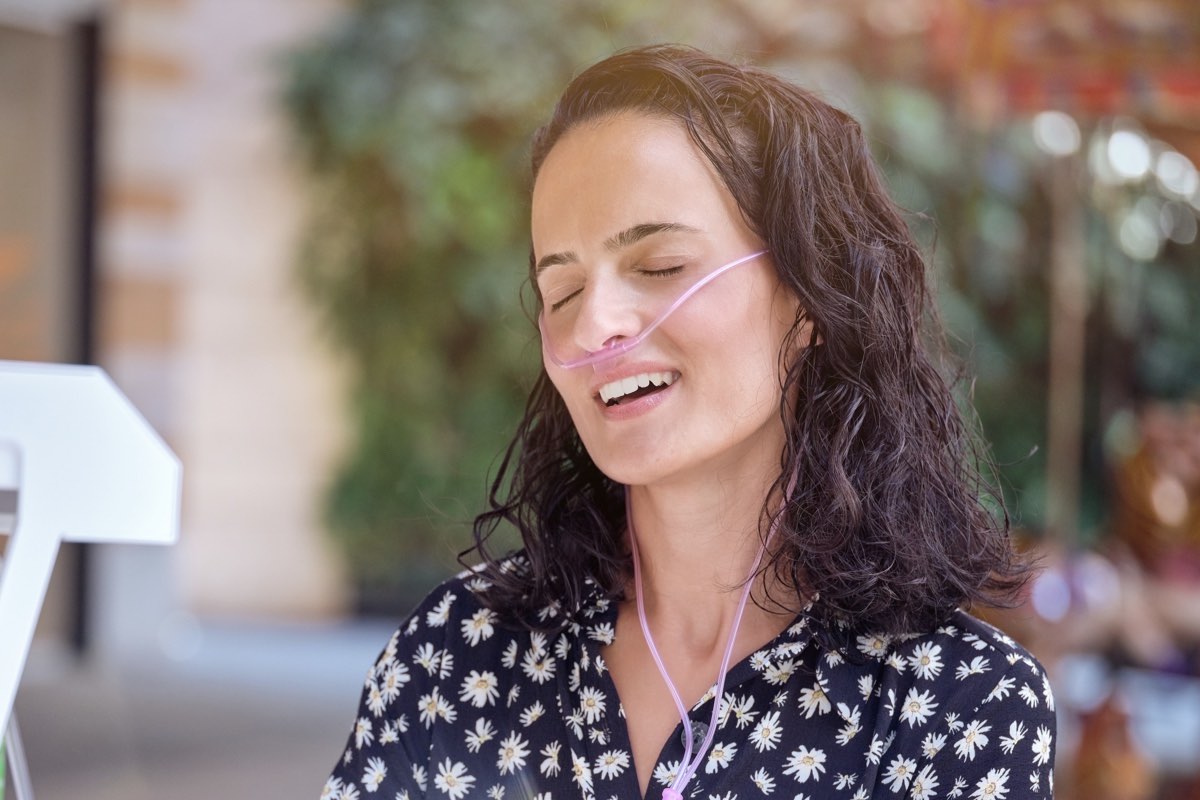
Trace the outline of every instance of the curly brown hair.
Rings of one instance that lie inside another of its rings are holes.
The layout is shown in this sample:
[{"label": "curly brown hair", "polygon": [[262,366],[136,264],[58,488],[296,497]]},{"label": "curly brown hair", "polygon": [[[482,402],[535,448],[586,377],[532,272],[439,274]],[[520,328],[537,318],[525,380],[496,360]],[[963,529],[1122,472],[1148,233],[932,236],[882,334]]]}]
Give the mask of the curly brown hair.
[{"label": "curly brown hair", "polygon": [[[857,121],[812,93],[761,69],[728,63],[690,47],[659,45],[622,51],[583,71],[566,89],[548,122],[533,136],[533,177],[557,141],[575,126],[625,110],[679,121],[716,170],[754,232],[766,243],[782,284],[798,298],[800,310],[781,350],[784,388],[780,411],[786,432],[778,479],[764,504],[763,523],[779,514],[778,528],[763,569],[771,570],[790,597],[773,599],[789,607],[818,592],[820,613],[851,629],[895,633],[928,630],[961,604],[1004,604],[1024,581],[1029,567],[1012,552],[1003,502],[980,473],[987,463],[938,366],[944,362],[941,329],[932,306],[925,259],[883,181]],[[564,404],[543,369],[491,487],[489,509],[474,520],[475,552],[489,584],[483,601],[509,619],[537,627],[561,624],[583,602],[589,578],[615,597],[623,594],[629,574],[622,487],[600,472],[582,445]],[[514,571],[487,544],[501,523],[515,525],[524,543],[525,568]],[[533,612],[551,604],[565,611],[557,619],[541,620]],[[794,488],[780,505],[786,486],[794,475]]]}]

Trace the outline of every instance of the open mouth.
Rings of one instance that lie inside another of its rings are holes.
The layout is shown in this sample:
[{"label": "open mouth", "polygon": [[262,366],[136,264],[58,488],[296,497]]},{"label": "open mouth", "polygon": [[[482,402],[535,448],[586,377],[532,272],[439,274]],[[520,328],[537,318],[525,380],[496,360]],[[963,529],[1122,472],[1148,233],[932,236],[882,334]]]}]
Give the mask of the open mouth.
[{"label": "open mouth", "polygon": [[604,404],[610,407],[661,391],[675,382],[679,378],[679,373],[670,371],[644,373],[616,380],[602,386],[599,391],[599,397]]}]

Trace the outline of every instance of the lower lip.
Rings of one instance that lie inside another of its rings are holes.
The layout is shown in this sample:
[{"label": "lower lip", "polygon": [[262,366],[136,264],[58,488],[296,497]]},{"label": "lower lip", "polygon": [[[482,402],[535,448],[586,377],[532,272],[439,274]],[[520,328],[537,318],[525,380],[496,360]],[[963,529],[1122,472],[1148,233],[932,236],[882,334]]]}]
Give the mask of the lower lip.
[{"label": "lower lip", "polygon": [[674,383],[656,392],[611,406],[607,405],[597,396],[596,402],[605,418],[611,420],[624,420],[634,418],[650,412],[664,402],[679,383],[678,378]]}]

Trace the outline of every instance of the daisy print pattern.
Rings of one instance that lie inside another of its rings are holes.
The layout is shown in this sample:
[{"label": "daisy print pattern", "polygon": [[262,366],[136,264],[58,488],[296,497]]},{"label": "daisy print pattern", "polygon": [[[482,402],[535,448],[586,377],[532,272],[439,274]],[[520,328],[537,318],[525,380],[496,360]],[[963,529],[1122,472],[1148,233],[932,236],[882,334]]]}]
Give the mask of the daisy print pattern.
[{"label": "daisy print pattern", "polygon": [[[693,720],[709,721],[714,702],[721,704],[712,743],[688,785],[688,797],[745,800],[756,798],[854,798],[1008,800],[1052,797],[1055,725],[1052,694],[1041,666],[1007,636],[962,612],[954,612],[935,630],[908,636],[855,633],[828,623],[817,599],[787,629],[730,668],[721,697],[710,690],[688,711]],[[475,595],[488,585],[478,574],[468,572],[438,588],[399,626],[362,683],[362,698],[345,746],[318,796],[324,800],[391,798],[454,800],[602,800],[641,797],[622,703],[605,665],[606,649],[617,637],[617,605],[594,586],[577,609],[555,606],[533,616],[532,623],[555,627],[537,633],[509,623]],[[650,797],[657,797],[677,778],[684,753],[682,727],[678,725],[648,769]],[[524,568],[520,555],[509,562],[509,571]]]}]

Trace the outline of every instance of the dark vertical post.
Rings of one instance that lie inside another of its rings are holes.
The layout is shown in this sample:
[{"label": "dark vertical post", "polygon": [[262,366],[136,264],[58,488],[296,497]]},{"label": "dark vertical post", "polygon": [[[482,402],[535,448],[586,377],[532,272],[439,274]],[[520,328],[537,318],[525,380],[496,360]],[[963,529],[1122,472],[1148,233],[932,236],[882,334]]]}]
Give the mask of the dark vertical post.
[{"label": "dark vertical post", "polygon": [[[74,360],[82,364],[94,364],[96,359],[97,257],[97,229],[99,200],[101,128],[99,115],[102,84],[102,22],[98,15],[75,24],[72,32],[74,64],[75,117],[77,135],[73,146],[76,175],[74,221],[75,299],[73,311],[75,319]],[[74,562],[74,594],[72,603],[71,644],[77,655],[83,655],[90,645],[89,602],[91,590],[91,545],[77,544]]]},{"label": "dark vertical post", "polygon": [[1078,187],[1083,165],[1081,157],[1076,154],[1054,158],[1048,178],[1052,220],[1052,246],[1050,266],[1049,355],[1047,427],[1046,523],[1048,531],[1068,551],[1078,544],[1079,514],[1082,473],[1086,323],[1089,301],[1085,263],[1084,222]]}]

